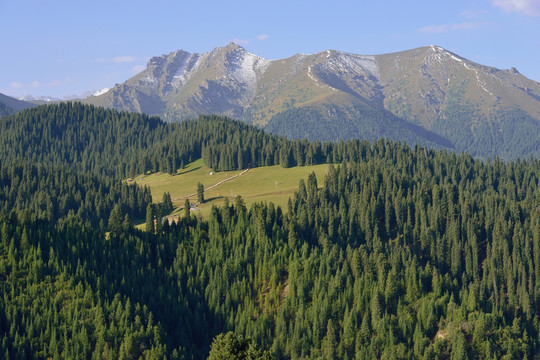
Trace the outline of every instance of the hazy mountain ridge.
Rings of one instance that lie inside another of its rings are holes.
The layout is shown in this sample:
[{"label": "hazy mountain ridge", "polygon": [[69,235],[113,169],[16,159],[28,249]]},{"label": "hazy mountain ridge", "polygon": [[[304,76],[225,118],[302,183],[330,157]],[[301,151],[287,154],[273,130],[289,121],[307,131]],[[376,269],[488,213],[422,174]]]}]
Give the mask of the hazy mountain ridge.
[{"label": "hazy mountain ridge", "polygon": [[[392,139],[399,140],[404,127],[416,134],[406,139],[417,143],[436,134],[459,151],[467,151],[479,157],[498,155],[510,158],[522,156],[540,156],[540,84],[521,75],[516,69],[502,70],[472,62],[438,46],[430,46],[394,53],[378,55],[360,55],[331,50],[310,55],[298,54],[285,59],[269,60],[250,53],[240,46],[232,43],[203,54],[193,54],[182,50],[150,59],[144,71],[104,94],[86,99],[88,103],[121,109],[159,115],[169,122],[197,117],[201,114],[216,114],[244,120],[286,135],[322,140],[335,140],[357,136],[368,138],[392,135]],[[501,114],[511,112],[517,127],[525,123],[527,138],[524,145],[501,132],[509,126]],[[304,113],[317,114],[309,119],[290,116],[294,109],[306,109]],[[396,117],[429,131],[421,134],[403,122],[395,121]]]},{"label": "hazy mountain ridge", "polygon": [[23,110],[30,107],[36,106],[36,105],[28,102],[19,100],[14,98],[0,93],[0,116],[3,116],[11,114],[15,112]]}]

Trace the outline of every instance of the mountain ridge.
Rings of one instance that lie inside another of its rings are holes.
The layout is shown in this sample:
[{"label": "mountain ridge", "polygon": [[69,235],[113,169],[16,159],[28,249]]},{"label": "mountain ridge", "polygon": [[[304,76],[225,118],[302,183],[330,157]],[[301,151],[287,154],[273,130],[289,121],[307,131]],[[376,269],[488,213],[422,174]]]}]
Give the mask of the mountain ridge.
[{"label": "mountain ridge", "polygon": [[[205,114],[213,114],[227,116],[270,129],[278,134],[320,140],[340,140],[351,136],[369,139],[390,135],[392,140],[404,140],[419,143],[424,136],[416,133],[413,138],[403,139],[397,136],[412,124],[440,137],[453,146],[437,145],[467,152],[479,157],[501,156],[505,158],[514,158],[522,156],[540,156],[540,84],[523,76],[515,69],[503,70],[476,63],[435,45],[386,54],[372,55],[360,55],[334,50],[327,50],[314,54],[296,54],[285,59],[269,60],[251,53],[235,43],[201,54],[180,50],[150,59],[145,70],[101,95],[87,98],[86,103],[162,116],[167,121],[176,121]],[[527,141],[523,146],[514,141],[509,142],[503,130],[509,126],[507,118],[499,118],[507,111],[526,125]],[[316,114],[319,131],[295,131],[307,128],[311,122],[303,118],[288,116],[299,109],[307,113]],[[476,139],[472,143],[467,138]]]},{"label": "mountain ridge", "polygon": [[37,106],[37,105],[8,96],[4,94],[0,93],[0,116],[8,115],[25,109],[30,107]]}]

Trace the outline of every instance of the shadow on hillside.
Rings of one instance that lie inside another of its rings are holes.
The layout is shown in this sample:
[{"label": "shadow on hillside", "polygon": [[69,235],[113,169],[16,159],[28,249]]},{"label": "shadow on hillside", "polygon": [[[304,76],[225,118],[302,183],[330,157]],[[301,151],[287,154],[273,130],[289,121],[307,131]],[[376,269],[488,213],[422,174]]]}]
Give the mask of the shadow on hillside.
[{"label": "shadow on hillside", "polygon": [[185,174],[198,170],[202,168],[202,166],[198,166],[188,170],[182,171],[176,175],[181,175]]},{"label": "shadow on hillside", "polygon": [[209,202],[219,199],[223,199],[226,197],[222,196],[216,196],[208,198],[205,199],[205,203],[208,202]]}]

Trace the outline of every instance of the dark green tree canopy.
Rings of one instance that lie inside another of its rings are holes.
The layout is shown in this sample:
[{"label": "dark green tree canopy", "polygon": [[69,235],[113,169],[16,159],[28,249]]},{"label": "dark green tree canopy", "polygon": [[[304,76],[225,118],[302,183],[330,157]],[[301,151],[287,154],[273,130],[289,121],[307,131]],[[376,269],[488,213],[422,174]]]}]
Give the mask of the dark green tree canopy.
[{"label": "dark green tree canopy", "polygon": [[[511,162],[474,160],[470,155],[436,151],[379,140],[372,142],[309,143],[271,136],[244,124],[212,116],[168,126],[156,118],[73,104],[60,104],[36,108],[0,119],[0,357],[8,359],[72,358],[77,359],[229,358],[338,359],[532,358],[539,353],[540,269],[540,162],[534,159]],[[179,222],[161,223],[170,194],[152,203],[149,189],[134,185],[125,177],[170,168],[202,157],[218,170],[247,166],[276,165],[288,150],[289,166],[331,162],[327,176],[317,179],[313,173],[301,182],[285,210],[268,201],[247,207],[241,197],[212,209],[206,218],[190,217],[189,201]],[[129,224],[130,219],[146,219],[147,231],[139,231]]]},{"label": "dark green tree canopy", "polygon": [[205,202],[204,195],[204,188],[203,184],[199,182],[197,186],[197,200],[199,203],[203,203]]},{"label": "dark green tree canopy", "polygon": [[262,351],[256,348],[249,339],[244,339],[235,335],[232,331],[225,334],[220,334],[213,340],[208,360],[271,360],[273,358],[268,351]]}]

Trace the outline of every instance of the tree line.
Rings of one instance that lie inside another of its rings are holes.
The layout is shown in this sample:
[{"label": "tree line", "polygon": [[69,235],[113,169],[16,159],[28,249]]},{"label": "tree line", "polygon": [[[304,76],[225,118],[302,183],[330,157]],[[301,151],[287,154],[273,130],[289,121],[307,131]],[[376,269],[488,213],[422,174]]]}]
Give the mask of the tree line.
[{"label": "tree line", "polygon": [[164,172],[172,174],[193,160],[202,158],[206,165],[217,171],[236,170],[251,167],[278,165],[286,167],[361,160],[369,150],[371,142],[364,140],[353,140],[337,142],[310,142],[306,140],[290,140],[284,137],[268,134],[258,128],[230,119],[214,116],[202,116],[198,119],[170,124],[164,123],[158,118],[141,114],[124,112],[69,102],[31,108],[3,118],[0,125],[3,141],[0,145],[0,155],[2,159],[23,160],[37,164],[46,164],[58,167],[69,167],[82,172],[123,179],[150,172]]}]

